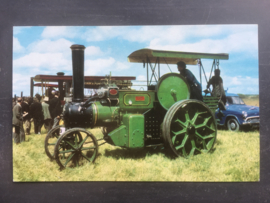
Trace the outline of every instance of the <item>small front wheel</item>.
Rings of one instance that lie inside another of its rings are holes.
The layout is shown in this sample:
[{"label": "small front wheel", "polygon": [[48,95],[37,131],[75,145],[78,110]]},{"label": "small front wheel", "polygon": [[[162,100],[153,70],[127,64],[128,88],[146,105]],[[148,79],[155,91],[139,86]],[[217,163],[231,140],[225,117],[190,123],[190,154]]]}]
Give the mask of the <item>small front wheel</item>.
[{"label": "small front wheel", "polygon": [[55,146],[54,152],[56,161],[60,167],[60,169],[63,169],[67,167],[75,167],[83,165],[89,162],[94,162],[97,156],[98,152],[98,144],[96,139],[93,134],[81,128],[74,128],[67,131],[60,136]]},{"label": "small front wheel", "polygon": [[240,130],[240,126],[238,122],[235,118],[230,118],[227,122],[227,126],[228,130],[235,132],[239,131]]},{"label": "small front wheel", "polygon": [[46,136],[44,145],[45,147],[45,152],[50,159],[53,160],[54,158],[54,151],[55,145],[57,141],[57,140],[60,136],[60,131],[61,127],[65,127],[62,125],[58,125],[60,126],[57,126],[51,129]]}]

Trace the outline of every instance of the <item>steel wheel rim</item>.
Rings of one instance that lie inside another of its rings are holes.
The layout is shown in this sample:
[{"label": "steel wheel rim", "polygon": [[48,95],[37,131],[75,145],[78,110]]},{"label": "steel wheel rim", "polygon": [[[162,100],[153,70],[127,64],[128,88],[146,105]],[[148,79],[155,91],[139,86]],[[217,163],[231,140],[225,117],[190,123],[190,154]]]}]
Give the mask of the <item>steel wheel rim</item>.
[{"label": "steel wheel rim", "polygon": [[81,166],[89,162],[94,162],[98,152],[98,147],[97,142],[93,135],[88,132],[85,130],[72,129],[64,133],[59,139],[56,146],[55,147],[55,154],[56,160],[59,165],[61,169],[68,167],[71,168]]},{"label": "steel wheel rim", "polygon": [[[210,151],[214,144],[216,137],[217,132],[215,120],[211,110],[204,104],[196,100],[186,100],[177,103],[173,106],[171,112],[167,112],[171,115],[165,123],[165,127],[166,141],[170,148],[171,148],[175,155],[179,156],[188,157],[201,153],[205,153]],[[165,117],[167,117],[167,113]]]},{"label": "steel wheel rim", "polygon": [[45,141],[45,151],[47,155],[50,159],[54,159],[54,149],[58,139],[60,136],[60,128],[65,126],[59,125],[61,126],[57,126],[50,130],[46,136]]}]

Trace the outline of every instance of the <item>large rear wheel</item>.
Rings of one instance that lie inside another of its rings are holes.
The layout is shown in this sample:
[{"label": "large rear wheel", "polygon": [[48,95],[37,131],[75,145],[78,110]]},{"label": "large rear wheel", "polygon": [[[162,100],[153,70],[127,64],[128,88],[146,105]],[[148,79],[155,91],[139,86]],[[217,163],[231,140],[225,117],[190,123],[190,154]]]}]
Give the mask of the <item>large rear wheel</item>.
[{"label": "large rear wheel", "polygon": [[204,153],[209,152],[212,148],[215,142],[217,133],[217,129],[215,120],[214,116],[212,112],[203,102],[196,100],[184,100],[174,104],[168,111],[165,116],[164,121],[162,127],[162,135],[166,146],[174,155],[179,156],[187,157],[192,156],[199,153]]}]

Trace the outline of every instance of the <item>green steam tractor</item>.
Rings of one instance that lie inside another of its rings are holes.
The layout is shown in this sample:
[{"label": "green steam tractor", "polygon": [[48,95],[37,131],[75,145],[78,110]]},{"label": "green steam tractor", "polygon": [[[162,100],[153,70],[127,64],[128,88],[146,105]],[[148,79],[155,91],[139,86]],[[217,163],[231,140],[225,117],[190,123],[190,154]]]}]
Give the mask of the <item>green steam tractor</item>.
[{"label": "green steam tractor", "polygon": [[[163,146],[169,150],[173,155],[187,157],[200,153],[205,153],[212,149],[216,139],[217,133],[216,121],[213,112],[216,110],[218,98],[210,96],[204,96],[204,102],[190,99],[190,90],[187,81],[177,73],[170,73],[160,76],[160,64],[175,64],[180,61],[184,61],[186,64],[199,66],[200,70],[204,70],[200,59],[205,58],[214,59],[212,69],[218,68],[220,59],[228,59],[228,54],[215,54],[180,52],[162,51],[147,49],[137,50],[128,56],[129,62],[142,63],[147,70],[147,91],[127,90],[121,89],[114,84],[106,84],[97,91],[97,95],[92,97],[84,102],[84,46],[80,45],[72,45],[73,81],[73,93],[72,102],[66,103],[63,109],[63,114],[64,126],[58,126],[52,129],[47,135],[45,141],[45,149],[46,153],[51,159],[55,159],[61,168],[79,166],[87,162],[94,162],[98,154],[98,150],[99,146],[105,143],[126,148],[138,148]],[[94,127],[102,127],[104,136],[103,139],[97,140],[93,134],[85,129]],[[106,141],[99,145],[98,142],[102,140]]]}]

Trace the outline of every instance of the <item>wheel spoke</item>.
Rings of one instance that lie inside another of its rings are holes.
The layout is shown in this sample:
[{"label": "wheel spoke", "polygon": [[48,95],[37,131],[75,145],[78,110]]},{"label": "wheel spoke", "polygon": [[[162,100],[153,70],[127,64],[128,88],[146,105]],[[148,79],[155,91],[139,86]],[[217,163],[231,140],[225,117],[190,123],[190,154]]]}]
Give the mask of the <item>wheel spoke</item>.
[{"label": "wheel spoke", "polygon": [[75,133],[75,145],[76,149],[78,146],[78,142],[77,135],[79,134]]},{"label": "wheel spoke", "polygon": [[196,131],[195,134],[196,134],[198,138],[203,139],[204,139],[204,138],[201,134]]},{"label": "wheel spoke", "polygon": [[186,122],[190,121],[189,114],[188,115],[188,111],[187,109],[185,114]]},{"label": "wheel spoke", "polygon": [[69,145],[75,150],[76,150],[76,146],[75,148],[69,141],[65,140],[65,142]]},{"label": "wheel spoke", "polygon": [[68,163],[72,158],[75,154],[76,153],[71,153],[73,154],[70,154],[66,161],[63,165],[64,165],[65,168]]},{"label": "wheel spoke", "polygon": [[212,146],[214,142],[215,138],[212,138],[207,144],[206,146],[208,150],[209,149],[212,147]]},{"label": "wheel spoke", "polygon": [[91,162],[91,161],[86,155],[82,153],[81,155],[88,161]]},{"label": "wheel spoke", "polygon": [[211,119],[211,116],[207,118],[206,117],[203,123],[195,126],[196,129],[203,127],[208,127],[210,130],[211,128],[207,126],[208,121]]},{"label": "wheel spoke", "polygon": [[176,150],[180,150],[179,149],[184,147],[188,138],[188,136],[186,133],[185,136],[181,144],[181,145],[175,147]]},{"label": "wheel spoke", "polygon": [[82,150],[95,149],[96,149],[96,146],[91,146],[93,147],[84,147],[80,149]]},{"label": "wheel spoke", "polygon": [[81,142],[79,145],[79,148],[82,146],[87,139],[88,138],[88,134]]},{"label": "wheel spoke", "polygon": [[185,148],[182,148],[182,152],[184,157],[187,157],[187,154]]},{"label": "wheel spoke", "polygon": [[181,127],[186,128],[188,126],[180,120],[178,119],[176,119],[175,122],[179,122],[178,123]]},{"label": "wheel spoke", "polygon": [[48,145],[55,145],[57,143],[48,143]]},{"label": "wheel spoke", "polygon": [[206,113],[208,112],[206,111],[204,112],[196,112],[196,113],[193,118],[192,121],[193,125],[195,123],[199,115]]},{"label": "wheel spoke", "polygon": [[172,141],[174,145],[176,137],[184,133],[186,133],[186,129],[183,129],[183,130],[176,132],[172,131],[172,133],[176,134],[172,137]]},{"label": "wheel spoke", "polygon": [[62,154],[72,152],[76,151],[71,149],[69,150],[61,151],[58,153]]},{"label": "wheel spoke", "polygon": [[199,129],[200,128],[205,127],[209,129],[214,132],[216,131],[216,130],[206,124],[208,122],[204,122],[204,123],[197,125],[195,125],[195,129]]},{"label": "wheel spoke", "polygon": [[204,135],[203,139],[214,138],[214,135],[210,134],[211,135],[205,136]]},{"label": "wheel spoke", "polygon": [[194,153],[196,148],[194,147],[193,147],[190,152],[189,155],[189,157],[194,156]]},{"label": "wheel spoke", "polygon": [[204,149],[207,150],[206,144],[205,140],[202,140],[203,146]]}]

